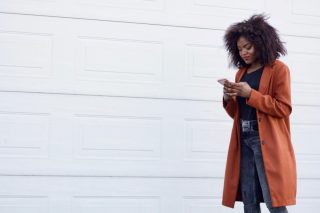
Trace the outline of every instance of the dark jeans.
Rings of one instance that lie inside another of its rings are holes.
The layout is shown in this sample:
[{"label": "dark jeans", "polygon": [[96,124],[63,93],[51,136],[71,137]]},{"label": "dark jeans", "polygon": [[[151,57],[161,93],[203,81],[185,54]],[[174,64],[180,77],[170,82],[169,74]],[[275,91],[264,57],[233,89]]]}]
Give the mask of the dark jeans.
[{"label": "dark jeans", "polygon": [[241,139],[241,145],[240,180],[240,184],[245,213],[260,213],[260,199],[262,195],[267,207],[271,213],[286,213],[288,212],[285,206],[279,207],[272,207],[271,199],[268,185],[266,179],[259,136],[259,132],[251,129],[248,133],[242,134]]}]

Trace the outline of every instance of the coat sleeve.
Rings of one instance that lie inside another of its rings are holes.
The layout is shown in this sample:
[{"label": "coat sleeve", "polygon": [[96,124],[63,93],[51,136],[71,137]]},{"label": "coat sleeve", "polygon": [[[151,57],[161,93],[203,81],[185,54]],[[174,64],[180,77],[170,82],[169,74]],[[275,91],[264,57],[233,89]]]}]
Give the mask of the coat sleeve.
[{"label": "coat sleeve", "polygon": [[223,106],[226,111],[231,118],[234,118],[235,113],[236,109],[236,104],[235,97],[231,97],[233,98],[228,101],[223,100]]},{"label": "coat sleeve", "polygon": [[[225,101],[223,98],[223,106],[229,116],[234,119],[235,115],[236,109],[238,106],[236,99],[236,97],[231,97],[233,98],[228,101]],[[243,70],[238,70],[235,77],[234,81],[236,82],[240,77],[241,71]]]},{"label": "coat sleeve", "polygon": [[259,91],[252,89],[251,95],[247,100],[247,104],[259,110],[266,114],[276,117],[281,118],[286,117],[290,115],[292,110],[291,101],[290,75],[289,68],[285,65],[275,71],[273,86],[273,91],[274,91],[273,95],[262,95]]}]

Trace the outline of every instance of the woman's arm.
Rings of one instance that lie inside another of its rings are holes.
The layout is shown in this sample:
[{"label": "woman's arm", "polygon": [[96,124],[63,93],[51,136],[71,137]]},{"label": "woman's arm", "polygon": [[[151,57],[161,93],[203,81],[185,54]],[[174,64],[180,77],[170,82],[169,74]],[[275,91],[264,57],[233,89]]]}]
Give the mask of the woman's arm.
[{"label": "woman's arm", "polygon": [[236,102],[235,98],[237,97],[233,96],[235,97],[230,97],[230,99],[226,101],[226,100],[223,99],[223,106],[226,111],[231,118],[234,118],[235,113],[236,109]]},{"label": "woman's arm", "polygon": [[274,86],[273,90],[275,91],[273,96],[269,95],[264,95],[257,91],[252,89],[249,97],[247,100],[247,104],[266,114],[276,117],[281,118],[286,117],[290,115],[292,110],[291,103],[291,95],[290,78],[290,74],[289,70],[287,66],[282,66],[281,68],[275,71],[274,82]]}]

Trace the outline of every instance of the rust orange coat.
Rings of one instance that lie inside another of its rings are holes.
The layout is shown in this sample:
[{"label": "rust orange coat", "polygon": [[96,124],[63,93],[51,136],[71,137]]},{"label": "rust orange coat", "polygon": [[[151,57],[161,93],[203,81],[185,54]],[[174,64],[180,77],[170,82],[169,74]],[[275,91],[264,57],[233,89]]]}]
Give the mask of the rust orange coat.
[{"label": "rust orange coat", "polygon": [[[296,165],[294,152],[291,141],[290,132],[290,123],[289,116],[292,110],[291,103],[290,73],[288,68],[282,61],[277,60],[270,66],[265,66],[262,74],[258,91],[252,89],[250,97],[246,100],[248,105],[256,108],[259,127],[259,132],[266,176],[269,187],[273,207],[292,205],[296,204]],[[224,183],[224,187],[222,204],[233,208],[236,200],[241,201],[241,195],[239,191],[240,163],[240,140],[239,111],[237,102],[235,97],[229,101],[222,104],[227,112],[234,120],[229,147],[225,174]],[[242,68],[237,72],[235,81],[239,82],[246,69]]]}]

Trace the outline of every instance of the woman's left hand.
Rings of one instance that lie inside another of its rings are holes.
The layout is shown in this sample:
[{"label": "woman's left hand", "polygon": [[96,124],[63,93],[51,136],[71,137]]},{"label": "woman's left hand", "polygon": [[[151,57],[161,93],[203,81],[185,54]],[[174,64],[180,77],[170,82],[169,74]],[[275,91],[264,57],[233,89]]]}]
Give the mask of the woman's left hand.
[{"label": "woman's left hand", "polygon": [[251,93],[252,88],[251,88],[247,82],[240,82],[238,83],[231,83],[231,86],[229,92],[235,94],[236,96],[240,96],[245,98],[249,98]]}]

